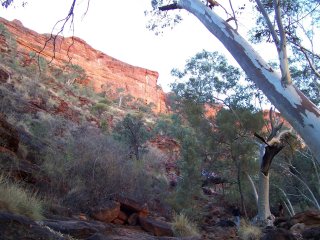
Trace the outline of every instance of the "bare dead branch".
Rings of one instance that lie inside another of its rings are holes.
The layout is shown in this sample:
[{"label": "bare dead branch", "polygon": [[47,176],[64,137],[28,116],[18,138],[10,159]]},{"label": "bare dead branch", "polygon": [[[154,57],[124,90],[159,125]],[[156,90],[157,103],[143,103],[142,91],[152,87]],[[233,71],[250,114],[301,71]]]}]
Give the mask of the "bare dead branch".
[{"label": "bare dead branch", "polygon": [[173,3],[171,4],[159,7],[160,12],[161,11],[165,11],[172,10],[181,9],[180,5],[179,7],[177,3]]},{"label": "bare dead branch", "polygon": [[[41,71],[39,63],[41,53],[45,50],[48,45],[48,44],[52,42],[53,50],[52,49],[53,54],[48,64],[51,64],[54,59],[55,59],[56,55],[57,41],[63,32],[68,22],[69,24],[70,22],[70,28],[72,32],[72,38],[71,36],[72,41],[70,45],[68,47],[67,53],[68,59],[68,63],[70,63],[72,59],[73,58],[69,55],[71,47],[74,45],[74,11],[77,0],[73,0],[73,1],[66,17],[56,22],[52,29],[52,30],[49,37],[47,38],[43,47],[41,50],[37,51],[38,59],[38,66],[40,71]],[[54,33],[56,27],[61,24],[63,24],[62,25],[57,32],[58,33]],[[90,1],[91,0],[88,0],[87,9],[84,15],[87,13],[89,7]],[[64,38],[62,36],[62,40],[60,44],[62,44]]]},{"label": "bare dead branch", "polygon": [[[235,13],[231,0],[229,0],[229,4],[232,12],[234,22],[235,22],[236,27],[236,31],[238,31],[238,24]],[[228,20],[227,21],[228,23]]]},{"label": "bare dead branch", "polygon": [[87,0],[87,5],[86,10],[83,15],[82,18],[84,18],[88,12],[90,5],[90,1],[92,0]]},{"label": "bare dead branch", "polygon": [[254,133],[254,136],[258,138],[261,142],[266,144],[267,146],[268,144],[263,137],[256,133]]}]

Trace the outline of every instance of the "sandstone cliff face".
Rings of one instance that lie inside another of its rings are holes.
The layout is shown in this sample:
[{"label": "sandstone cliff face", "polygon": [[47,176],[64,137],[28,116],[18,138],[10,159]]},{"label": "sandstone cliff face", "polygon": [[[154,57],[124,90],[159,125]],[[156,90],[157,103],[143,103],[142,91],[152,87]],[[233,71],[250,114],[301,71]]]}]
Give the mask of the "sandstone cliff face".
[{"label": "sandstone cliff face", "polygon": [[56,55],[52,63],[58,66],[64,66],[71,58],[71,62],[82,67],[86,72],[87,78],[85,83],[93,86],[96,92],[100,92],[107,88],[115,93],[120,89],[124,90],[121,94],[129,94],[137,99],[141,99],[147,104],[152,103],[156,106],[154,110],[159,113],[167,110],[165,103],[165,94],[157,84],[158,74],[157,72],[127,64],[109,56],[100,51],[94,49],[81,39],[76,37],[68,38],[57,37],[54,51],[53,41],[46,42],[50,36],[47,34],[39,34],[31,30],[26,28],[17,20],[10,22],[0,17],[0,23],[4,24],[8,30],[16,37],[18,52],[28,57],[30,52],[37,52],[41,51],[41,55],[49,61]]}]

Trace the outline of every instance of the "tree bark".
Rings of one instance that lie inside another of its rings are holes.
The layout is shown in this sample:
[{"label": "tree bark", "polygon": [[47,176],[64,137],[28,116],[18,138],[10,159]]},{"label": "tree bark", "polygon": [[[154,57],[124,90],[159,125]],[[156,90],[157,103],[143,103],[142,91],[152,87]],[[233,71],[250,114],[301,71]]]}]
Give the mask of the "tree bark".
[{"label": "tree bark", "polygon": [[262,221],[267,219],[271,214],[269,200],[269,173],[266,177],[260,170],[259,175],[259,188],[258,207],[258,220],[260,220]]},{"label": "tree bark", "polygon": [[186,10],[196,16],[212,34],[218,38],[232,55],[249,77],[264,93],[270,101],[281,113],[284,117],[293,127],[308,145],[316,159],[320,164],[320,110],[298,89],[292,84],[281,84],[281,74],[274,71],[260,56],[245,39],[240,36],[229,24],[198,0],[179,0],[176,4],[176,8],[181,8]]}]

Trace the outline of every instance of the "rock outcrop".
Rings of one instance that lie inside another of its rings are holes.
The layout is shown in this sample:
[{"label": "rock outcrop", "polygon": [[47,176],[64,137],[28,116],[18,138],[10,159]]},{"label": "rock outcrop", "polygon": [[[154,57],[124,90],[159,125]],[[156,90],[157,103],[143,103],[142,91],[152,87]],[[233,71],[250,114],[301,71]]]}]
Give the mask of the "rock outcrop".
[{"label": "rock outcrop", "polygon": [[24,27],[20,21],[16,20],[10,22],[0,17],[0,21],[16,39],[18,53],[23,54],[26,62],[30,61],[30,54],[36,52],[40,52],[43,57],[49,61],[54,57],[52,63],[58,66],[62,67],[71,60],[71,63],[81,66],[86,72],[86,79],[82,82],[91,86],[98,92],[106,91],[106,89],[114,94],[125,94],[130,95],[137,99],[142,99],[147,104],[153,103],[155,106],[154,110],[157,112],[164,112],[167,110],[165,102],[165,94],[157,84],[157,80],[159,75],[157,72],[142,68],[130,65],[107,55],[93,48],[80,38],[74,37],[64,38],[60,36],[56,37],[54,46],[52,38],[49,42],[50,35],[46,34],[40,34]]}]

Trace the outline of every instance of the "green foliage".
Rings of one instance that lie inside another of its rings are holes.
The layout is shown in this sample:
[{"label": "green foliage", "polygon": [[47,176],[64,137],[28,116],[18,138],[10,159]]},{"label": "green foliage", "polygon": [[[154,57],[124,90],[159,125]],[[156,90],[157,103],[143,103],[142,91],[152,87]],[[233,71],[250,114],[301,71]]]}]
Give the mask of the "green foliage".
[{"label": "green foliage", "polygon": [[227,59],[222,55],[217,52],[208,52],[204,50],[188,60],[183,71],[176,69],[172,69],[172,75],[177,79],[171,86],[173,91],[177,97],[177,101],[185,100],[192,101],[201,104],[211,104],[221,102],[231,107],[247,107],[254,108],[254,103],[252,100],[255,98],[262,99],[261,94],[257,89],[254,84],[247,79],[243,79],[243,73],[237,68],[228,64]]},{"label": "green foliage", "polygon": [[0,35],[4,36],[5,39],[8,47],[7,51],[10,52],[10,56],[14,56],[16,52],[17,48],[17,43],[15,38],[14,37],[1,22],[0,24]]},{"label": "green foliage", "polygon": [[197,203],[197,199],[201,196],[201,157],[197,151],[198,147],[195,136],[190,134],[186,134],[183,139],[182,146],[182,156],[179,162],[179,166],[180,174],[175,192],[170,196],[169,201],[176,212],[185,214],[189,219],[196,221],[200,219],[201,217],[199,213],[199,207]]},{"label": "green foliage", "polygon": [[179,213],[181,214],[175,214],[173,218],[172,226],[174,234],[177,237],[185,237],[196,236],[200,236],[199,232],[195,224],[190,221],[183,213]]},{"label": "green foliage", "polygon": [[66,64],[64,67],[64,69],[52,67],[50,70],[51,70],[51,74],[57,79],[63,83],[72,83],[72,85],[75,81],[76,80],[80,82],[86,79],[87,77],[85,70],[80,66],[75,64]]},{"label": "green foliage", "polygon": [[0,174],[0,210],[3,210],[22,215],[29,217],[35,220],[40,220],[44,217],[42,215],[43,209],[43,205],[42,201],[38,198],[36,194],[32,194],[32,193],[24,189],[22,185],[20,186],[16,183],[11,183],[7,178]]},{"label": "green foliage", "polygon": [[154,182],[150,172],[146,172],[146,165],[151,161],[147,157],[137,161],[130,161],[128,158],[128,148],[109,137],[101,133],[98,129],[83,126],[72,133],[67,142],[63,144],[63,150],[60,154],[53,150],[49,150],[46,156],[46,160],[43,164],[43,168],[50,177],[53,190],[57,194],[61,185],[60,189],[67,189],[67,193],[63,192],[59,193],[63,199],[63,204],[74,210],[79,211],[88,212],[92,206],[98,205],[114,196],[119,195],[136,199],[140,201],[146,201],[154,195],[156,195],[154,188],[159,186],[159,182]]},{"label": "green foliage", "polygon": [[152,113],[152,110],[155,106],[155,104],[151,103],[146,103],[143,99],[139,98],[133,103],[133,107],[137,109],[138,109],[139,112],[148,113]]},{"label": "green foliage", "polygon": [[[317,53],[314,49],[317,39],[317,32],[319,32],[320,26],[319,21],[320,17],[318,7],[320,2],[316,0],[291,0],[289,1],[281,1],[280,3],[281,18],[287,41],[287,45],[289,60],[289,66],[293,83],[313,102],[319,106],[320,102],[319,95],[319,75],[315,72],[319,73],[320,67],[320,59]],[[257,18],[255,27],[250,31],[251,41],[255,43],[268,42],[274,42],[269,28],[266,23],[266,21],[260,13]],[[270,19],[274,19],[274,8],[271,0],[263,0],[262,3]],[[277,27],[274,28],[277,32]],[[279,69],[279,63],[277,63],[278,67]]]},{"label": "green foliage", "polygon": [[103,131],[103,132],[108,133],[109,131],[109,125],[107,121],[103,119],[103,120],[100,121],[100,126]]},{"label": "green foliage", "polygon": [[39,69],[41,73],[46,74],[48,69],[48,63],[46,59],[38,54],[34,52],[30,52],[29,55],[29,57],[33,59],[37,59],[38,67],[38,71]]},{"label": "green foliage", "polygon": [[132,153],[137,160],[140,159],[140,152],[144,149],[143,144],[151,137],[151,133],[149,132],[145,126],[143,121],[142,116],[127,114],[122,121],[117,124],[114,129],[114,136],[116,139],[121,141],[129,145],[129,146],[132,151]]},{"label": "green foliage", "polygon": [[85,71],[81,66],[74,64],[70,64],[66,66],[67,70],[68,72],[69,70],[69,77],[73,79],[77,79],[79,81],[85,80],[87,76]]},{"label": "green foliage", "polygon": [[201,103],[215,103],[214,94],[228,94],[232,88],[234,88],[241,75],[240,70],[228,64],[226,58],[217,52],[208,52],[204,50],[202,52],[198,53],[186,63],[184,71],[180,71],[176,69],[172,69],[172,75],[179,79],[183,79],[188,78],[187,82],[174,83],[172,86],[173,91],[181,98],[192,100]]},{"label": "green foliage", "polygon": [[96,114],[100,115],[104,112],[108,110],[109,106],[107,104],[100,102],[99,102],[95,104],[91,107],[92,112]]},{"label": "green foliage", "polygon": [[145,14],[148,18],[148,22],[146,26],[149,30],[153,31],[156,35],[163,34],[163,32],[166,27],[171,28],[172,28],[182,21],[182,17],[178,14],[176,14],[176,11],[170,11],[168,12],[160,11],[159,8],[161,6],[168,2],[169,1],[159,0],[152,0],[151,2],[152,10],[148,11],[145,11]]},{"label": "green foliage", "polygon": [[[287,145],[280,153],[277,157],[276,162],[272,167],[272,179],[270,179],[271,184],[270,201],[275,205],[280,201],[286,201],[288,197],[296,212],[304,211],[310,208],[318,208],[317,203],[319,206],[320,190],[319,186],[320,180],[320,167],[319,165],[310,153],[309,150],[300,145],[301,144],[298,139],[292,137],[287,140]],[[286,177],[282,178],[285,173]],[[278,190],[281,188],[282,191]]]},{"label": "green foliage", "polygon": [[154,133],[157,134],[173,137],[174,138],[181,142],[182,142],[184,138],[190,131],[190,130],[183,122],[181,117],[177,114],[172,114],[172,115],[160,117],[158,118],[154,127]]},{"label": "green foliage", "polygon": [[215,120],[222,137],[228,141],[232,141],[241,135],[242,136],[246,136],[250,135],[253,136],[253,133],[259,131],[262,129],[264,122],[261,110],[258,112],[253,112],[249,109],[243,108],[235,109],[231,110],[222,108],[219,112]]},{"label": "green foliage", "polygon": [[13,4],[14,0],[1,0],[1,3],[2,7],[7,8],[11,5]]}]

